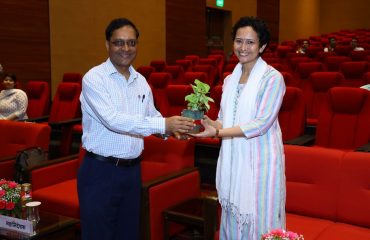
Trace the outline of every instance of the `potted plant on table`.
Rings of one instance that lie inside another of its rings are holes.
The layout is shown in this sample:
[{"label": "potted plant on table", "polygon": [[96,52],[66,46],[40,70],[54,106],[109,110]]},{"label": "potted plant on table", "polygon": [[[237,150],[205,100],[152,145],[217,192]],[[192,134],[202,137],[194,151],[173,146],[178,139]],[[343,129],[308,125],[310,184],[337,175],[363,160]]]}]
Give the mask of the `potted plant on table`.
[{"label": "potted plant on table", "polygon": [[191,84],[193,91],[194,92],[186,96],[185,97],[185,101],[187,101],[187,109],[182,110],[182,116],[191,118],[198,121],[196,121],[196,125],[191,132],[191,133],[195,133],[199,132],[201,128],[200,121],[203,117],[204,115],[210,108],[209,102],[214,102],[214,100],[210,97],[206,95],[208,95],[210,90],[210,86],[208,84],[204,83],[197,79],[195,79],[194,84],[195,85]]}]

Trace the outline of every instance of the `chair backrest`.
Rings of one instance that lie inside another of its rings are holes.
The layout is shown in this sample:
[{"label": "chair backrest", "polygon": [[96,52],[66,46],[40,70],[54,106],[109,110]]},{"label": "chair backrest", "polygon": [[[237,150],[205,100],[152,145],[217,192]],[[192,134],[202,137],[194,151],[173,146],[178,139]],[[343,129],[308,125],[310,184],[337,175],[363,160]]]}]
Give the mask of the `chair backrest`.
[{"label": "chair backrest", "polygon": [[209,102],[210,106],[210,110],[208,111],[207,116],[214,120],[217,119],[219,110],[220,110],[220,105],[222,94],[222,86],[220,85],[216,85],[218,86],[215,86],[211,89],[210,96],[214,101],[215,102]]},{"label": "chair backrest", "polygon": [[184,79],[184,72],[185,74],[183,67],[178,65],[167,65],[163,70],[163,72],[170,73],[172,77],[171,78],[171,84],[185,84]]},{"label": "chair backrest", "polygon": [[315,72],[319,72],[324,70],[323,68],[323,64],[319,62],[302,62],[297,64],[296,71],[300,79],[308,79],[311,73]]},{"label": "chair backrest", "polygon": [[50,102],[50,89],[49,84],[48,82],[40,81],[29,81],[27,84],[25,91],[27,95],[28,99],[28,101],[27,114],[29,118],[35,118],[48,115],[49,114]]},{"label": "chair backrest", "polygon": [[184,76],[184,80],[185,84],[194,84],[194,80],[197,79],[203,82],[209,83],[208,82],[208,77],[207,73],[201,72],[185,72]]},{"label": "chair backrest", "polygon": [[352,50],[352,45],[351,47],[348,43],[348,45],[339,45],[334,48],[334,52],[339,56],[349,56]]},{"label": "chair backrest", "polygon": [[330,56],[336,56],[336,53],[334,52],[324,52],[323,50],[318,52],[317,52],[315,56],[315,59],[320,62],[324,63],[326,62],[326,58]]},{"label": "chair backrest", "polygon": [[170,137],[166,140],[156,137],[152,136],[144,137],[144,141],[143,160],[141,161],[142,171],[142,180],[147,181],[153,179],[157,177],[166,175],[171,173],[185,168],[194,166],[194,159],[195,139],[191,139],[186,141],[180,140]]},{"label": "chair backrest", "polygon": [[307,118],[307,124],[312,125],[316,125],[319,114],[322,106],[326,100],[328,90],[334,87],[340,86],[343,80],[344,80],[344,76],[339,72],[315,72],[311,74],[309,81],[310,81],[310,89],[306,88],[304,93],[305,97]]},{"label": "chair backrest", "polygon": [[165,60],[153,60],[150,62],[150,66],[154,67],[156,71],[157,72],[162,72],[163,70],[166,66],[167,65]]},{"label": "chair backrest", "polygon": [[182,66],[185,72],[190,71],[192,66],[192,62],[193,64],[192,60],[186,59],[178,59],[180,60],[176,60],[175,63],[177,65]]},{"label": "chair backrest", "polygon": [[164,116],[182,115],[181,114],[182,110],[187,108],[187,103],[185,100],[185,96],[193,92],[192,87],[189,85],[168,85],[166,91],[167,96],[168,108],[161,112]]},{"label": "chair backrest", "polygon": [[294,52],[294,48],[290,46],[286,45],[287,46],[281,45],[279,45],[276,50],[276,55],[281,58],[283,58],[287,57],[288,53]]},{"label": "chair backrest", "polygon": [[334,87],[328,90],[327,98],[321,109],[318,119],[316,134],[316,140],[315,144],[323,147],[344,149],[348,150],[352,150],[367,143],[369,139],[370,131],[370,91],[361,88],[345,87]]},{"label": "chair backrest", "polygon": [[70,82],[82,84],[82,75],[79,73],[74,72],[70,72],[68,73],[64,73],[62,78],[62,82]]},{"label": "chair backrest", "polygon": [[160,111],[163,115],[163,109],[166,109],[168,104],[167,99],[166,89],[168,85],[168,84],[171,80],[171,74],[166,72],[153,72],[150,76],[148,80],[148,81],[152,87],[153,96],[154,100],[154,103],[158,111]]},{"label": "chair backrest", "polygon": [[290,58],[289,62],[290,62],[291,69],[294,71],[299,63],[308,62],[312,62],[312,59],[304,56],[300,56],[302,57],[294,57]]},{"label": "chair backrest", "polygon": [[309,46],[306,51],[306,55],[311,58],[312,58],[316,57],[319,52],[323,51],[323,48],[320,46]]},{"label": "chair backrest", "polygon": [[135,70],[141,74],[148,80],[151,74],[151,73],[155,72],[155,68],[152,66],[140,66]]},{"label": "chair backrest", "polygon": [[40,147],[46,151],[48,150],[50,139],[50,128],[48,125],[44,124],[25,122],[12,121],[2,120],[0,123],[0,130],[1,134],[0,143],[0,158],[5,157],[11,156],[15,156],[17,152],[23,149],[36,146]]},{"label": "chair backrest", "polygon": [[298,78],[294,78],[294,76],[289,72],[282,71],[281,73],[282,75],[286,86],[295,87],[299,87],[299,80],[296,79]]},{"label": "chair backrest", "polygon": [[291,145],[284,145],[285,161],[286,187],[286,212],[291,213],[333,220],[336,218],[337,207],[335,203],[337,200],[338,184],[338,176],[341,158],[345,154],[341,150],[322,148],[316,148]]},{"label": "chair backrest", "polygon": [[283,100],[281,108],[279,112],[278,118],[282,133],[283,141],[291,140],[299,136],[303,135],[304,131],[305,123],[305,105],[302,92],[299,88],[293,87],[286,87],[286,91]]},{"label": "chair backrest", "polygon": [[206,81],[207,81],[206,83],[210,85],[211,89],[216,82],[217,76],[217,68],[211,65],[195,65],[197,66],[193,66],[192,71],[195,72],[202,72],[206,73],[208,77],[207,77]]},{"label": "chair backrest", "polygon": [[326,69],[329,71],[339,71],[340,67],[340,65],[344,62],[352,60],[348,57],[344,56],[328,56],[327,58],[326,56],[325,66],[326,64]]},{"label": "chair backrest", "polygon": [[366,61],[366,56],[370,56],[370,50],[365,50],[361,51],[352,51],[349,56],[350,56],[351,60],[354,61]]},{"label": "chair backrest", "polygon": [[340,68],[340,72],[342,72],[345,78],[345,80],[343,83],[344,86],[356,87],[360,87],[365,84],[363,77],[366,72],[369,71],[369,63],[365,61],[359,61],[355,62],[349,61],[350,62],[345,62],[341,64]]},{"label": "chair backrest", "polygon": [[192,66],[198,65],[197,64],[198,62],[200,57],[198,55],[194,55],[194,54],[192,55],[187,55],[186,54],[185,59],[193,61],[192,62]]},{"label": "chair backrest", "polygon": [[338,196],[337,219],[340,222],[353,224],[370,228],[370,196],[368,193],[368,188],[370,180],[370,176],[369,172],[370,166],[370,154],[362,152],[347,152],[344,156],[342,161],[340,175],[340,181],[339,185],[340,187]]},{"label": "chair backrest", "polygon": [[61,82],[59,84],[51,106],[50,116],[49,118],[49,122],[54,122],[67,120],[80,117],[81,110],[80,109],[80,103],[79,98],[81,91],[81,85],[77,83]]}]

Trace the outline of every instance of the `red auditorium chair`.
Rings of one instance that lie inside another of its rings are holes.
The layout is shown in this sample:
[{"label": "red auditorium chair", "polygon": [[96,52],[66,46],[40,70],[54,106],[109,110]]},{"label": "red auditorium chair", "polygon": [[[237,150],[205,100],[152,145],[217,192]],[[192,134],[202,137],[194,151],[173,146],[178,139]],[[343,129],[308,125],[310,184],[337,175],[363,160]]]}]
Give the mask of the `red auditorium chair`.
[{"label": "red auditorium chair", "polygon": [[325,64],[327,72],[328,71],[339,71],[340,67],[340,65],[344,62],[346,62],[352,60],[348,57],[346,56],[328,56],[326,59]]},{"label": "red auditorium chair", "polygon": [[236,63],[227,63],[224,68],[223,72],[233,72],[234,69],[238,62]]},{"label": "red auditorium chair", "polygon": [[186,54],[185,59],[193,61],[192,62],[192,66],[193,66],[197,65],[200,57],[197,55],[187,55]]},{"label": "red auditorium chair", "polygon": [[322,63],[318,62],[301,62],[303,63],[298,63],[296,69],[293,76],[299,80],[300,87],[303,91],[310,86],[306,86],[310,83],[307,81],[312,73],[315,72],[325,71]]},{"label": "red auditorium chair", "polygon": [[312,59],[307,57],[293,57],[289,59],[290,66],[292,70],[293,71],[294,71],[299,63],[308,62],[312,62]]},{"label": "red auditorium chair", "polygon": [[363,75],[368,71],[369,71],[369,63],[364,61],[360,61],[362,62],[345,62],[341,64],[340,68],[340,72],[344,75],[345,79],[343,83],[343,86],[359,87],[365,84],[363,79]]},{"label": "red auditorium chair", "polygon": [[209,102],[210,106],[210,110],[207,112],[207,116],[214,120],[217,119],[219,110],[220,110],[220,105],[222,93],[222,86],[220,85],[216,85],[218,86],[214,86],[210,91],[210,97],[215,101],[213,102]]},{"label": "red auditorium chair", "polygon": [[317,52],[315,56],[315,59],[320,62],[325,63],[327,58],[327,57],[332,56],[336,56],[336,53],[334,52],[329,52],[319,51],[321,52]]},{"label": "red auditorium chair", "polygon": [[352,45],[351,47],[348,43],[348,45],[338,45],[334,48],[334,52],[339,56],[349,56],[352,50]]},{"label": "red auditorium chair", "polygon": [[370,91],[361,88],[343,87],[333,87],[328,92],[327,100],[323,105],[319,115],[317,125],[315,145],[321,147],[334,148],[346,150],[353,150],[368,143],[370,134]]},{"label": "red auditorium chair", "polygon": [[263,57],[262,57],[265,62],[269,64],[274,63],[282,63],[282,60],[280,58],[274,57],[265,57],[263,54]]},{"label": "red auditorium chair", "polygon": [[[162,212],[166,209],[180,203],[200,196],[200,179],[199,172],[193,168],[194,164],[194,140],[183,141],[177,140],[171,137],[165,141],[156,137],[150,136],[144,138],[144,144],[143,159],[141,163],[142,177],[143,182],[142,186],[141,239],[159,240],[163,239],[163,219]],[[77,172],[84,155],[85,151],[81,150],[79,155],[69,159],[60,160],[49,166],[40,166],[32,170],[30,174],[33,191],[33,199],[37,199],[43,203],[41,207],[42,210],[79,219],[79,206],[77,192],[77,181],[76,183]]]},{"label": "red auditorium chair", "polygon": [[82,77],[80,73],[72,72],[68,72],[70,73],[64,73],[62,78],[62,82],[69,82],[82,84]]},{"label": "red auditorium chair", "polygon": [[217,68],[211,65],[198,65],[200,64],[193,66],[192,71],[195,72],[203,72],[207,74],[207,78],[206,82],[211,88],[216,84],[218,79],[217,76]]},{"label": "red auditorium chair", "polygon": [[300,83],[299,84],[299,80],[298,80],[289,72],[282,71],[281,73],[284,79],[285,85],[291,87],[299,87]]},{"label": "red auditorium chair", "polygon": [[270,65],[280,72],[282,72],[286,70],[286,69],[282,63],[269,63],[269,65]]},{"label": "red auditorium chair", "polygon": [[369,84],[370,84],[370,71],[368,72],[367,72],[363,75],[364,85]]},{"label": "red auditorium chair", "polygon": [[352,61],[366,61],[366,57],[369,56],[370,56],[370,50],[365,50],[361,51],[352,51],[349,56],[350,57]]},{"label": "red auditorium chair", "polygon": [[153,60],[150,62],[150,66],[154,67],[156,72],[162,72],[163,70],[167,65],[166,61],[164,60]]},{"label": "red auditorium chair", "polygon": [[203,82],[208,83],[208,75],[206,73],[202,72],[185,72],[184,76],[184,80],[185,84],[194,84],[194,80],[197,79]]},{"label": "red auditorium chair", "polygon": [[168,104],[167,99],[166,89],[168,85],[171,80],[171,74],[166,72],[156,72],[152,73],[148,80],[148,81],[152,87],[153,96],[154,100],[154,103],[158,111],[162,112],[164,108],[165,109],[166,109]]},{"label": "red auditorium chair", "polygon": [[334,87],[340,86],[343,80],[344,80],[344,76],[339,72],[315,72],[310,75],[309,80],[310,84],[309,88],[305,89],[304,96],[306,105],[307,125],[316,126],[318,117],[321,109],[321,107],[326,100],[328,90]]},{"label": "red auditorium chair", "polygon": [[314,58],[316,57],[318,53],[323,51],[323,48],[321,46],[317,46],[311,45],[307,48],[306,52],[306,56],[311,57],[309,58]]},{"label": "red auditorium chair", "polygon": [[293,87],[287,87],[286,90],[278,117],[279,121],[279,124],[281,128],[283,140],[284,142],[298,137],[304,135],[305,121],[305,105],[302,92],[299,88]]},{"label": "red auditorium chair", "polygon": [[170,84],[175,84],[180,85],[185,84],[184,79],[184,72],[185,74],[183,67],[178,65],[171,65],[173,66],[167,65],[163,70],[163,72],[172,74],[171,75],[171,79],[169,83]]},{"label": "red auditorium chair", "polygon": [[180,60],[176,60],[175,63],[177,65],[182,66],[185,72],[190,71],[192,66],[192,61],[188,59],[178,59]]},{"label": "red auditorium chair", "polygon": [[[51,106],[50,115],[43,119],[44,121],[47,120],[48,124],[52,128],[50,144],[49,149],[49,157],[52,159],[57,157],[69,155],[70,147],[72,140],[72,129],[73,125],[81,122],[81,111],[79,98],[81,91],[81,84],[78,83],[64,82],[59,83],[59,84]],[[28,121],[32,121],[35,119],[28,119]]]},{"label": "red auditorium chair", "polygon": [[273,52],[264,52],[262,56],[262,58],[277,58],[277,55]]},{"label": "red auditorium chair", "polygon": [[38,118],[49,114],[50,102],[50,90],[49,83],[44,81],[29,81],[26,86],[25,92],[26,92],[28,99],[27,116],[32,119]]},{"label": "red auditorium chair", "polygon": [[294,48],[290,46],[279,45],[276,50],[276,55],[280,58],[285,59],[283,58],[287,57],[288,53],[290,53],[294,52]]},{"label": "red auditorium chair", "polygon": [[152,73],[156,71],[154,67],[152,66],[141,66],[137,68],[136,71],[138,72],[146,78],[146,80],[148,80],[151,74]]},{"label": "red auditorium chair", "polygon": [[185,96],[193,92],[192,87],[189,85],[168,85],[166,89],[167,100],[168,104],[166,108],[164,108],[161,112],[163,116],[168,117],[176,115],[181,115],[182,110],[187,108],[187,104],[185,101]]},{"label": "red auditorium chair", "polygon": [[216,59],[217,63],[217,66],[216,66],[218,70],[218,76],[221,77],[225,63],[225,59],[224,55],[209,54],[207,58],[212,59]]},{"label": "red auditorium chair", "polygon": [[15,169],[14,170],[15,158],[17,152],[27,148],[34,147],[41,147],[44,151],[48,150],[50,138],[50,127],[47,125],[35,123],[13,121],[1,120],[0,123],[0,131],[1,135],[0,142],[0,179],[3,178],[11,180],[14,179]]}]

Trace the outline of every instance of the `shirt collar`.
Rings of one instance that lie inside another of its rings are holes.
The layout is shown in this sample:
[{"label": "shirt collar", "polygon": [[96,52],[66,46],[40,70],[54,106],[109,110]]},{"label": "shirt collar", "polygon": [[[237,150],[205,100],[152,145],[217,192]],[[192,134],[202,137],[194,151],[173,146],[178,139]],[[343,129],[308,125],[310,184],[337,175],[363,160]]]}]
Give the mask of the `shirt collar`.
[{"label": "shirt collar", "polygon": [[[111,75],[116,74],[120,74],[115,67],[111,61],[109,57],[106,62],[107,72]],[[135,80],[137,79],[138,75],[137,71],[136,71],[132,65],[129,67],[130,77],[128,80],[128,83],[130,83]]]}]

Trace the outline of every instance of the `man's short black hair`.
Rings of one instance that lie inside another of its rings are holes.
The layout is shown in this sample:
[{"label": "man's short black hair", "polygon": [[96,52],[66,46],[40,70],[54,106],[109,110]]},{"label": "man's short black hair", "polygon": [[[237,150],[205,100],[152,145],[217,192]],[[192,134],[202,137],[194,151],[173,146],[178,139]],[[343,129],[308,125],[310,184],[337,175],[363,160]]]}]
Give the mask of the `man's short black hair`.
[{"label": "man's short black hair", "polygon": [[137,40],[139,37],[139,32],[134,23],[129,20],[125,18],[116,18],[118,19],[114,19],[110,22],[105,31],[105,36],[107,41],[109,41],[111,39],[112,35],[115,30],[120,28],[124,26],[130,26],[135,30]]}]

